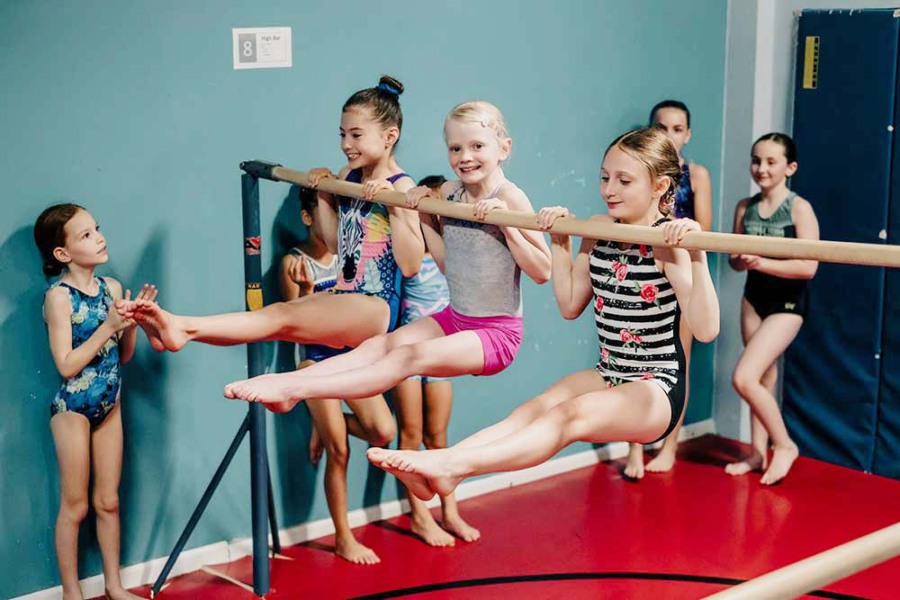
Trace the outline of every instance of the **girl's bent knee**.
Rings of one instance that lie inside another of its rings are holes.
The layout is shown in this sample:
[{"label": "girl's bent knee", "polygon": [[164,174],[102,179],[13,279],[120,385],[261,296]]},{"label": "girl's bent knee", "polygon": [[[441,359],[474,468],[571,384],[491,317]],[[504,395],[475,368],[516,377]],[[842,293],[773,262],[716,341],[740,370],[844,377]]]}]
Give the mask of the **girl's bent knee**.
[{"label": "girl's bent knee", "polygon": [[736,370],[732,377],[732,385],[736,392],[743,397],[746,397],[752,389],[761,383],[751,374],[749,374],[741,370]]},{"label": "girl's bent knee", "polygon": [[569,423],[577,421],[581,418],[582,414],[581,408],[578,402],[571,400],[559,404],[555,409],[550,412],[559,420],[566,423]]},{"label": "girl's bent knee", "polygon": [[389,445],[396,435],[396,425],[392,422],[381,423],[377,424],[370,433],[370,437],[369,441],[372,446],[380,447]]},{"label": "girl's bent knee", "polygon": [[340,443],[326,443],[324,448],[327,460],[335,463],[345,465],[349,463],[349,448],[347,444],[338,442]]}]

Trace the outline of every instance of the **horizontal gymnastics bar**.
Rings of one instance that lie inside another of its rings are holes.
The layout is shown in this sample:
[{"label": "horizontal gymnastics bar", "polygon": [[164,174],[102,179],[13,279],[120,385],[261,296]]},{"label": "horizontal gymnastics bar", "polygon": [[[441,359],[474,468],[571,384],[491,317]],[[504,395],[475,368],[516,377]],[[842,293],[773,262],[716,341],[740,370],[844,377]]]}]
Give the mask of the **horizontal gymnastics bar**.
[{"label": "horizontal gymnastics bar", "polygon": [[[710,232],[692,232],[685,235],[680,247],[723,253],[758,255],[768,257],[815,260],[825,262],[875,266],[900,267],[900,246],[885,244],[873,244],[769,237]],[[592,239],[610,240],[626,243],[665,246],[663,233],[657,228],[564,217],[557,220],[549,231]],[[292,183],[310,188],[308,173],[257,161],[250,161],[241,165],[246,172],[272,180]],[[437,215],[475,221],[472,205],[425,197],[416,210]],[[489,212],[483,222],[540,231],[535,213],[497,209]],[[322,179],[316,188],[326,192],[357,198],[362,196],[363,185],[335,179]],[[393,191],[381,191],[373,198],[376,203],[405,208],[405,194]]]},{"label": "horizontal gymnastics bar", "polygon": [[900,555],[900,522],[771,572],[710,596],[705,600],[775,600],[795,598]]}]

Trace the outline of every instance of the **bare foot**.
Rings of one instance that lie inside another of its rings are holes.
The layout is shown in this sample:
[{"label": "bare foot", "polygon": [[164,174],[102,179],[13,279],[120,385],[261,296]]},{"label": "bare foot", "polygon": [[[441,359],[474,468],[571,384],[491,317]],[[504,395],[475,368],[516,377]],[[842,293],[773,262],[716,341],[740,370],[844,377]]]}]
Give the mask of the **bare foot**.
[{"label": "bare foot", "polygon": [[286,373],[274,373],[262,375],[249,379],[233,382],[225,386],[223,393],[224,397],[231,399],[241,399],[253,402],[261,402],[266,404],[268,408],[274,412],[287,412],[302,400],[302,395],[298,393],[296,382],[298,375],[295,371]]},{"label": "bare foot", "polygon": [[796,445],[792,444],[790,446],[782,447],[774,446],[772,459],[761,479],[761,483],[765,485],[772,485],[781,481],[788,473],[793,463],[799,455],[799,451]]},{"label": "bare foot", "polygon": [[370,448],[367,453],[370,461],[377,466],[390,472],[400,479],[412,493],[421,499],[428,500],[436,493],[442,495],[450,495],[464,477],[454,472],[450,464],[451,451],[447,449],[419,451],[397,450],[386,450],[378,448]]},{"label": "bare foot", "polygon": [[434,497],[435,493],[424,476],[416,473],[408,472],[398,469],[381,460],[387,460],[387,454],[394,451],[385,450],[380,448],[370,448],[367,452],[367,456],[371,464],[392,474],[400,480],[408,490],[418,498],[422,500],[429,500]]},{"label": "bare foot", "polygon": [[311,463],[318,464],[324,452],[324,445],[322,442],[315,425],[313,425],[309,445],[309,456]]},{"label": "bare foot", "polygon": [[458,515],[451,517],[444,517],[442,524],[443,528],[457,537],[467,542],[473,542],[479,540],[481,535],[479,530],[473,527],[466,522]]},{"label": "bare foot", "polygon": [[628,478],[636,480],[640,480],[644,475],[643,446],[640,444],[631,443],[629,446],[629,453],[624,471],[624,475]]},{"label": "bare foot", "polygon": [[427,544],[434,547],[446,547],[455,545],[455,538],[439,526],[427,510],[425,515],[411,515],[411,530],[417,535]]},{"label": "bare foot", "polygon": [[179,324],[179,318],[166,311],[154,302],[142,301],[135,301],[134,306],[134,319],[142,328],[151,342],[151,346],[156,349],[161,346],[165,349],[174,352],[179,351],[189,340],[188,332]]},{"label": "bare foot", "polygon": [[154,329],[145,322],[141,321],[137,321],[137,323],[145,333],[151,347],[151,348],[157,352],[162,352],[166,351],[166,347],[159,336],[159,332]]},{"label": "bare foot", "polygon": [[751,456],[743,460],[726,465],[725,470],[729,475],[738,476],[746,474],[753,471],[759,471],[765,469],[767,464],[765,457],[760,453],[754,450]]},{"label": "bare foot", "polygon": [[141,600],[142,597],[131,593],[121,587],[116,589],[106,589],[105,594],[106,598],[110,600]]},{"label": "bare foot", "polygon": [[661,473],[670,471],[674,466],[676,458],[676,448],[668,449],[664,445],[657,455],[651,460],[647,464],[645,468],[647,472],[656,473]]},{"label": "bare foot", "polygon": [[340,557],[352,563],[360,565],[371,565],[380,563],[380,559],[374,551],[358,542],[356,539],[351,536],[349,538],[336,540],[335,554]]}]

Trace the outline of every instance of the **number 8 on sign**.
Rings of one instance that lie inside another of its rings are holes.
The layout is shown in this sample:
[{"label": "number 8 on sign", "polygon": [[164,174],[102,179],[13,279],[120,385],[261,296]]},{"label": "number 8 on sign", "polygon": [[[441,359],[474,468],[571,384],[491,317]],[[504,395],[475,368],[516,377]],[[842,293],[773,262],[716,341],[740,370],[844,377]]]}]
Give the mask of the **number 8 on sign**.
[{"label": "number 8 on sign", "polygon": [[256,42],[256,33],[241,33],[238,37],[238,41],[240,49],[240,54],[239,61],[242,63],[253,63],[257,62]]}]

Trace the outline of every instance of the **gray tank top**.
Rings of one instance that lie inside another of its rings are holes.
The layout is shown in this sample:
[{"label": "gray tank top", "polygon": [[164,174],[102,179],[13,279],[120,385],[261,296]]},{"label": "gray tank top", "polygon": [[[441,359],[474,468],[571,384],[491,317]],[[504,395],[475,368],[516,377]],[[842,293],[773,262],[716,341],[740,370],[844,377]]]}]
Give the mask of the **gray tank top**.
[{"label": "gray tank top", "polygon": [[[501,316],[522,316],[522,301],[520,287],[521,270],[511,254],[504,235],[498,225],[454,219],[445,217],[442,222],[442,230],[445,247],[445,264],[444,273],[448,283],[452,308],[463,315],[478,317]],[[460,202],[464,189],[462,185],[446,199],[452,202]],[[490,196],[495,197],[499,188]]]}]

